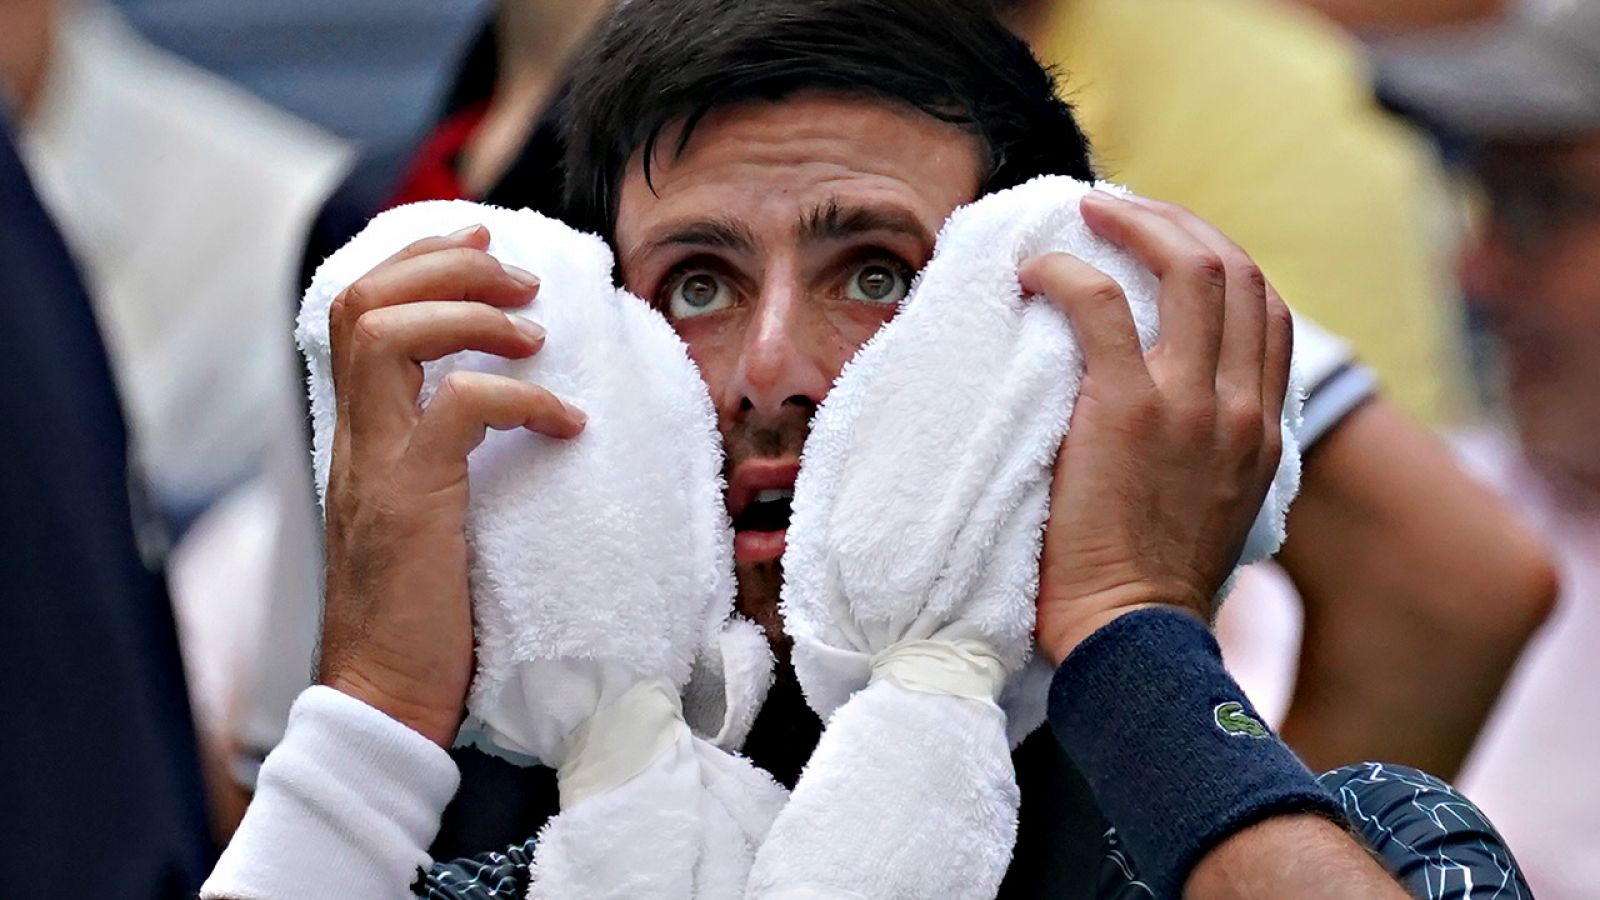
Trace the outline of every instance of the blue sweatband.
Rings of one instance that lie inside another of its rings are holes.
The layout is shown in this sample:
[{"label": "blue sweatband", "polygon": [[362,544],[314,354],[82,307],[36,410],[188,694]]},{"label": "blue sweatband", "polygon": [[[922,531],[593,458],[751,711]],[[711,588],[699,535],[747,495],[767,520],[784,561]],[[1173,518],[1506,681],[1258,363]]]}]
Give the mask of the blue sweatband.
[{"label": "blue sweatband", "polygon": [[1054,676],[1050,690],[1049,721],[1056,738],[1083,773],[1102,812],[1118,832],[1141,879],[1161,898],[1178,898],[1193,866],[1219,842],[1251,824],[1280,813],[1313,812],[1341,822],[1338,804],[1287,746],[1270,732],[1223,665],[1218,645],[1202,620],[1178,610],[1146,609],[1125,615],[1091,635],[1067,657]]}]

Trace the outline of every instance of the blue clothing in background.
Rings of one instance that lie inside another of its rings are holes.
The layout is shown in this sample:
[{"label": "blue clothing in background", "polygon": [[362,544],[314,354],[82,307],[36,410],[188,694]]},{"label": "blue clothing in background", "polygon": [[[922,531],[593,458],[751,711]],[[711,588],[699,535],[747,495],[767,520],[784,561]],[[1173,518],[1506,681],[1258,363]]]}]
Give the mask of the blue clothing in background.
[{"label": "blue clothing in background", "polygon": [[5,398],[0,417],[0,674],[4,735],[0,740],[0,865],[11,888],[28,897],[176,898],[195,893],[213,861],[197,749],[171,609],[160,570],[158,528],[141,502],[119,401],[85,288],[55,226],[40,204],[13,145],[7,121],[0,117],[0,376]]}]

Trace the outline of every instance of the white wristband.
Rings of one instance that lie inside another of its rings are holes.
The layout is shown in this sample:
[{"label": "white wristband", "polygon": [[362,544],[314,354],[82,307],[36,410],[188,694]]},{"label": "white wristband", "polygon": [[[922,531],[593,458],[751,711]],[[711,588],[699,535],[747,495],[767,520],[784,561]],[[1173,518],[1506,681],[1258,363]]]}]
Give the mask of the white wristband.
[{"label": "white wristband", "polygon": [[283,741],[270,753],[262,767],[256,793],[239,828],[201,892],[202,900],[318,900],[388,900],[407,895],[420,870],[432,865],[427,850],[437,831],[441,814],[459,785],[459,773],[448,754],[423,736],[364,703],[328,687],[313,686],[302,693],[293,706]]}]

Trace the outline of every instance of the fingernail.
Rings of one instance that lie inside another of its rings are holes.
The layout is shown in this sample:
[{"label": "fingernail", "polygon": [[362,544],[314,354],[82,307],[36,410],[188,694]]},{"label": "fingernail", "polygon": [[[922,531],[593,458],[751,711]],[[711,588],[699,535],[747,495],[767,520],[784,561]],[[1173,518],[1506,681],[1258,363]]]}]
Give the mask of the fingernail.
[{"label": "fingernail", "polygon": [[547,334],[546,329],[537,323],[518,315],[508,314],[513,323],[530,341],[539,342],[544,340]]},{"label": "fingernail", "polygon": [[474,224],[447,235],[447,239],[463,239],[475,233],[483,227],[481,224]]},{"label": "fingernail", "polygon": [[587,423],[588,417],[586,413],[566,401],[561,401],[564,407],[572,418],[581,426]]},{"label": "fingernail", "polygon": [[502,263],[502,267],[509,276],[519,283],[527,287],[531,288],[539,286],[540,282],[538,277],[527,271],[507,263]]}]

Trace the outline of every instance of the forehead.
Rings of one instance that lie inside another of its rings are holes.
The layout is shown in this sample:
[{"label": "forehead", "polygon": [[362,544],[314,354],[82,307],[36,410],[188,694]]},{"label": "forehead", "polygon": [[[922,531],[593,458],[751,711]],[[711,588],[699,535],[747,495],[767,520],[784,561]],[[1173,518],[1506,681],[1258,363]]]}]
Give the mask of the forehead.
[{"label": "forehead", "polygon": [[648,184],[638,155],[629,163],[620,192],[616,233],[619,252],[625,261],[659,226],[711,216],[737,220],[758,234],[792,226],[799,211],[834,202],[897,208],[928,224],[934,232],[954,208],[976,197],[984,164],[979,141],[966,130],[899,103],[855,96],[815,92],[776,102],[755,101],[716,108],[697,126],[682,153],[675,153],[679,136],[669,128],[657,148]]}]

